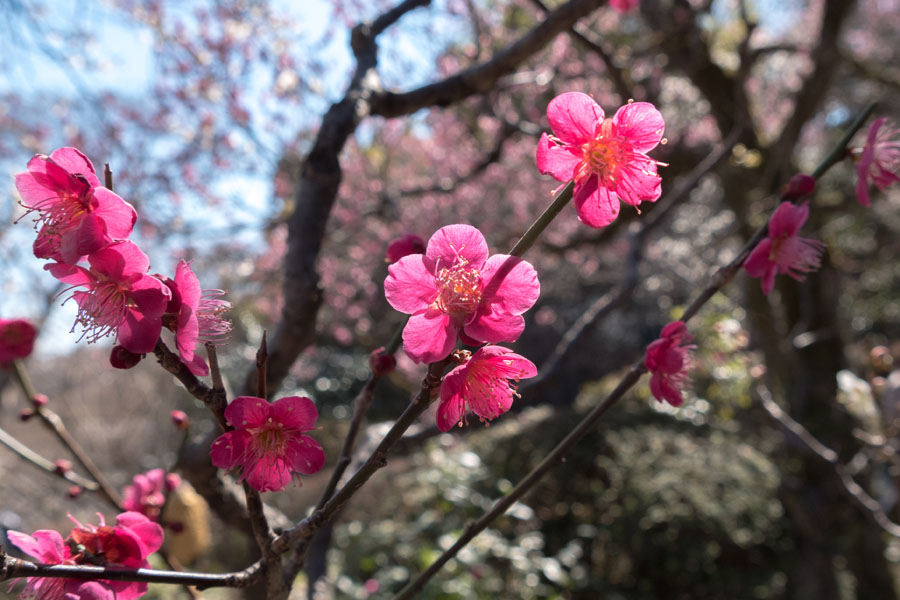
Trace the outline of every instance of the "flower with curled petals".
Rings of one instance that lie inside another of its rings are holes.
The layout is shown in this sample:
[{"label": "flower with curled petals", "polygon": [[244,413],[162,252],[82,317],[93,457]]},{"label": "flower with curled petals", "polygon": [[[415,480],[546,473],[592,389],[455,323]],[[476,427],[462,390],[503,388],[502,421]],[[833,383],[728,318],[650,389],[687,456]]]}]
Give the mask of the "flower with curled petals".
[{"label": "flower with curled petals", "polygon": [[536,272],[532,265],[518,257],[500,254],[489,256],[486,241],[479,230],[469,225],[458,224],[442,227],[429,240],[425,254],[408,255],[389,266],[384,295],[393,308],[411,316],[403,331],[403,348],[415,362],[431,363],[447,357],[456,344],[458,335],[466,344],[514,342],[524,329],[524,319],[521,315],[533,306],[539,296],[540,288]]},{"label": "flower with curled petals", "polygon": [[83,327],[82,337],[87,337],[89,343],[115,332],[119,344],[131,353],[142,354],[153,351],[162,329],[162,317],[171,298],[171,292],[165,284],[156,278],[146,274],[149,267],[149,258],[131,241],[120,241],[110,244],[89,256],[90,269],[79,266],[57,263],[48,264],[44,267],[56,278],[75,287],[86,288],[72,293],[79,308],[75,323]]},{"label": "flower with curled petals", "polygon": [[674,321],[664,327],[659,338],[647,346],[645,357],[645,365],[651,373],[650,387],[652,395],[660,402],[665,401],[678,408],[683,402],[682,390],[684,386],[691,363],[690,354],[695,346],[687,343],[693,338],[687,331],[685,323],[681,321]]},{"label": "flower with curled petals", "polygon": [[543,134],[537,147],[537,164],[539,171],[564,182],[574,180],[573,200],[580,220],[592,227],[604,227],[615,221],[620,209],[619,200],[636,207],[643,202],[654,202],[661,196],[661,179],[657,173],[657,165],[663,165],[645,154],[662,142],[665,125],[662,115],[652,104],[644,102],[631,102],[620,108],[612,118],[606,118],[603,109],[588,95],[577,92],[569,92],[556,97],[548,105],[547,116],[554,135]]},{"label": "flower with curled petals", "polygon": [[134,208],[110,190],[102,186],[89,159],[77,149],[66,147],[55,150],[50,156],[37,155],[28,162],[27,171],[16,175],[15,184],[25,208],[38,214],[37,223],[41,224],[34,246],[34,253],[39,258],[49,258],[69,264],[76,264],[83,257],[97,251],[113,240],[129,238],[137,216]]},{"label": "flower with curled petals", "polygon": [[869,184],[873,183],[882,191],[900,180],[900,130],[892,123],[883,117],[874,121],[869,130],[865,146],[856,152],[858,181],[857,186],[857,197],[860,204],[864,206],[870,206]]},{"label": "flower with curled petals", "polygon": [[225,414],[228,424],[235,428],[220,436],[213,442],[210,453],[213,465],[223,469],[237,469],[241,480],[246,480],[251,487],[261,492],[283,490],[292,477],[300,484],[299,474],[311,475],[322,468],[325,459],[322,447],[312,438],[302,434],[314,428],[318,415],[316,407],[308,397],[285,397],[270,403],[263,398],[243,396],[237,398],[226,407]]},{"label": "flower with curled petals", "polygon": [[763,293],[767,295],[773,290],[775,274],[786,274],[798,281],[802,281],[807,273],[819,268],[825,245],[820,241],[800,237],[796,235],[809,216],[809,201],[796,206],[790,202],[782,202],[769,221],[768,236],[755,247],[743,265],[750,277],[760,277]]},{"label": "flower with curled petals", "polygon": [[[518,396],[515,383],[521,379],[535,377],[538,371],[532,362],[504,347],[489,345],[479,349],[462,364],[450,371],[444,378],[440,387],[440,402],[437,413],[437,425],[440,430],[446,432],[465,420],[468,411],[475,413],[485,423],[508,411],[512,404],[514,396]],[[462,351],[454,354],[467,358],[468,352]]]}]

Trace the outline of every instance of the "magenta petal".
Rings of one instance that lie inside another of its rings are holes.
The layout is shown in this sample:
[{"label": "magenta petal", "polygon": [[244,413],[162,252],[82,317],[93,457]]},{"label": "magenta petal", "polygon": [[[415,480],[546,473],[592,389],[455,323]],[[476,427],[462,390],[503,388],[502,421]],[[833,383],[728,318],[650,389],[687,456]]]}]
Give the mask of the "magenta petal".
[{"label": "magenta petal", "polygon": [[415,363],[431,363],[446,358],[453,349],[456,343],[458,328],[449,316],[437,310],[429,310],[424,313],[411,316],[403,330],[403,346],[405,351]]},{"label": "magenta petal", "polygon": [[126,512],[119,514],[116,518],[116,522],[118,526],[128,528],[135,537],[141,548],[141,561],[160,548],[163,541],[163,529],[159,524],[151,520],[141,513],[135,512]]},{"label": "magenta petal", "polygon": [[272,491],[279,491],[284,489],[291,478],[291,473],[284,461],[279,458],[275,458],[268,455],[264,455],[245,472],[243,477],[251,487],[261,492]]},{"label": "magenta petal", "polygon": [[867,178],[865,175],[861,175],[858,179],[856,189],[857,199],[862,206],[867,207],[871,204]]},{"label": "magenta petal", "polygon": [[59,564],[69,556],[61,534],[54,530],[38,530],[32,536],[13,530],[7,530],[7,536],[14,545],[27,554],[40,561],[49,564]]},{"label": "magenta petal", "polygon": [[163,314],[171,298],[171,291],[163,282],[149,275],[142,275],[131,283],[131,290],[130,294],[138,309],[145,317],[158,317]]},{"label": "magenta petal", "polygon": [[177,266],[174,281],[183,304],[186,304],[195,311],[199,305],[202,293],[202,289],[199,280],[191,268],[191,263],[182,259]]},{"label": "magenta petal", "polygon": [[153,351],[159,338],[162,327],[161,317],[148,317],[133,309],[126,309],[123,322],[118,326],[117,333],[118,343],[131,353],[138,354],[145,354]]},{"label": "magenta petal", "polygon": [[586,224],[592,227],[598,228],[607,226],[615,220],[619,213],[620,207],[620,202],[616,195],[603,186],[598,187],[598,177],[592,176],[581,185],[576,187],[573,200],[575,204],[579,219]]},{"label": "magenta petal", "polygon": [[500,254],[489,257],[482,270],[483,291],[482,302],[498,307],[504,312],[514,315],[522,314],[533,306],[540,294],[540,286],[535,269],[531,264],[518,257]]},{"label": "magenta petal", "polygon": [[412,254],[403,257],[388,267],[388,275],[384,283],[386,299],[394,309],[407,314],[413,314],[427,309],[437,296],[437,291],[434,274],[426,267],[424,254]]},{"label": "magenta petal", "polygon": [[290,463],[293,471],[308,475],[318,472],[324,466],[325,460],[325,456],[324,451],[319,443],[311,437],[301,435],[293,438],[288,442],[287,451],[287,459]]},{"label": "magenta petal", "polygon": [[[89,600],[125,600],[105,581],[87,581],[83,582],[75,580],[68,580],[72,583],[68,583],[66,587],[66,599]],[[71,587],[75,587],[73,591],[69,591]],[[144,587],[148,585],[145,582]],[[133,598],[137,596],[129,596]]]},{"label": "magenta petal", "polygon": [[98,206],[91,212],[105,222],[107,234],[114,239],[123,239],[129,237],[137,218],[137,213],[133,207],[116,194],[103,187],[98,187],[92,190]]},{"label": "magenta petal", "polygon": [[776,238],[788,237],[796,235],[807,219],[809,214],[809,201],[806,201],[800,205],[795,205],[787,201],[781,203],[770,219],[769,224],[769,237]]},{"label": "magenta petal", "polygon": [[104,221],[92,212],[85,215],[78,226],[62,235],[62,241],[60,252],[63,261],[73,265],[83,257],[92,254],[107,245],[109,241]]},{"label": "magenta petal", "polygon": [[60,281],[75,286],[93,284],[96,280],[88,270],[78,266],[62,263],[51,263],[45,265],[44,269],[50,272],[54,277]]},{"label": "magenta petal", "polygon": [[197,376],[205,376],[209,374],[209,368],[204,359],[195,353],[192,360],[186,362],[182,356],[182,360],[188,368],[191,373]]},{"label": "magenta petal", "polygon": [[70,173],[83,175],[92,188],[102,185],[96,175],[96,172],[91,162],[82,152],[75,148],[71,147],[64,147],[56,150],[51,153],[49,158],[62,168]]},{"label": "magenta petal", "polygon": [[226,407],[225,416],[229,424],[236,428],[257,427],[265,423],[270,413],[270,403],[261,398],[249,396],[241,396],[236,398]]},{"label": "magenta petal", "polygon": [[617,133],[625,138],[636,152],[648,152],[657,146],[662,139],[665,127],[665,123],[662,115],[652,104],[645,102],[632,102],[621,107],[613,117],[613,121],[617,126]]},{"label": "magenta petal", "polygon": [[177,328],[175,335],[177,349],[183,360],[189,362],[193,360],[195,350],[199,336],[199,322],[195,314],[188,305],[182,304],[178,314]]},{"label": "magenta petal", "polygon": [[569,148],[553,144],[545,132],[540,139],[537,149],[536,159],[538,171],[544,174],[548,174],[560,181],[568,181],[574,178],[574,172],[581,162],[581,158],[572,153]]},{"label": "magenta petal", "polygon": [[491,343],[516,341],[524,329],[524,318],[520,315],[512,315],[495,309],[491,305],[480,309],[474,320],[465,326],[464,332],[473,339],[483,342]]},{"label": "magenta petal", "polygon": [[743,266],[751,277],[762,277],[772,263],[770,259],[771,245],[771,239],[765,238],[753,249],[745,261]]},{"label": "magenta petal", "polygon": [[291,396],[282,398],[277,400],[271,404],[269,416],[274,420],[280,422],[286,427],[290,427],[295,428],[301,431],[308,431],[315,428],[315,423],[318,417],[318,412],[316,407],[312,400],[306,397]]},{"label": "magenta petal", "polygon": [[604,111],[590,96],[579,92],[568,92],[555,97],[549,104],[547,110],[547,117],[553,131],[560,140],[568,144],[581,144],[593,139],[598,124],[604,117]]},{"label": "magenta petal", "polygon": [[480,268],[488,256],[488,248],[485,238],[478,229],[469,225],[461,224],[456,224],[443,227],[434,233],[428,243],[426,253],[427,258],[437,264],[437,268],[453,266],[459,258],[464,258],[473,268]]},{"label": "magenta petal", "polygon": [[465,366],[463,365],[455,368],[443,378],[440,388],[440,396],[441,400],[436,415],[436,423],[440,431],[445,432],[450,430],[461,420],[465,406],[464,400],[460,394],[460,390],[465,380]]},{"label": "magenta petal", "polygon": [[219,436],[212,444],[210,450],[210,456],[213,465],[219,468],[227,470],[242,465],[248,448],[251,442],[251,435],[245,430],[233,430],[225,433]]},{"label": "magenta petal", "polygon": [[30,171],[20,173],[15,176],[15,186],[22,200],[24,206],[31,209],[39,207],[44,203],[49,200],[57,198],[57,192],[50,190]]},{"label": "magenta petal", "polygon": [[110,244],[89,256],[89,261],[93,270],[104,275],[110,279],[120,282],[125,276],[133,274],[145,274],[149,268],[149,258],[141,251],[137,245],[129,241],[118,241]]},{"label": "magenta petal", "polygon": [[661,177],[657,176],[656,162],[643,155],[637,155],[629,163],[618,170],[617,175],[619,179],[615,192],[621,200],[632,206],[638,206],[645,201],[654,202],[661,196]]}]

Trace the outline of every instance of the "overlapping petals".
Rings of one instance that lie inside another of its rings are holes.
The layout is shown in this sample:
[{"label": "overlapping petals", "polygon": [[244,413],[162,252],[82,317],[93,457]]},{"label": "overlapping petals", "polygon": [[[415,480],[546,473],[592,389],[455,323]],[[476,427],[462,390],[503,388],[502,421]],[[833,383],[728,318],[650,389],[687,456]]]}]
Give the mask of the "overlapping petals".
[{"label": "overlapping petals", "polygon": [[693,339],[687,331],[685,323],[681,321],[674,321],[664,327],[658,339],[648,345],[645,355],[645,365],[651,373],[650,388],[652,394],[660,402],[664,401],[676,407],[681,406],[684,399],[682,393],[691,363],[690,354],[696,346],[686,343]]},{"label": "overlapping petals", "polygon": [[857,199],[864,206],[870,206],[869,184],[875,184],[882,192],[888,187],[900,181],[900,138],[900,129],[883,117],[874,121],[868,132],[866,143],[858,156],[857,169],[858,178],[857,187]]}]

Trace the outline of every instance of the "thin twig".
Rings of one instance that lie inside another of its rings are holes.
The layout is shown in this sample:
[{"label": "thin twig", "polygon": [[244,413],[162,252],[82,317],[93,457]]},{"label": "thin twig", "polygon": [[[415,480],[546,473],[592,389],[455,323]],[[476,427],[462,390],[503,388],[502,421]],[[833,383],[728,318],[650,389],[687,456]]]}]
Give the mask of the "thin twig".
[{"label": "thin twig", "polygon": [[257,397],[267,399],[267,364],[268,356],[266,332],[264,329],[260,345],[256,354],[257,388]]},{"label": "thin twig", "polygon": [[54,463],[47,459],[39,455],[6,431],[0,427],[0,442],[28,462],[45,471],[60,477],[89,491],[99,491],[99,486],[96,482],[83,477],[70,470],[66,470],[58,469]]}]

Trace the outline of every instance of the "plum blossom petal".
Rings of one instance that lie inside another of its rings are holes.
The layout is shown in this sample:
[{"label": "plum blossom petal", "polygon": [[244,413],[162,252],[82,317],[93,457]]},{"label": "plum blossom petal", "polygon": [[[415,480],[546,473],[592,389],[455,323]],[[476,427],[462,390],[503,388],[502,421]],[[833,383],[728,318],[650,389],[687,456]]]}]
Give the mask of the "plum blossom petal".
[{"label": "plum blossom petal", "polygon": [[403,257],[388,267],[389,276],[385,279],[385,295],[388,302],[394,309],[404,313],[411,314],[425,310],[431,305],[438,293],[433,270],[427,266],[424,255],[415,254]]},{"label": "plum blossom petal", "polygon": [[411,316],[403,330],[402,336],[404,351],[416,362],[431,363],[445,358],[452,350],[455,345],[459,328],[448,315],[440,311],[430,309],[425,312]]},{"label": "plum blossom petal", "polygon": [[479,230],[469,225],[461,224],[444,226],[433,234],[428,243],[426,251],[427,260],[437,262],[437,268],[445,267],[463,261],[475,268],[479,268],[488,257],[488,248],[485,238]]},{"label": "plum blossom petal", "polygon": [[556,97],[548,104],[547,113],[548,121],[556,137],[567,145],[574,145],[586,143],[594,137],[597,125],[605,116],[603,109],[588,95],[578,92],[567,92]]},{"label": "plum blossom petal", "polygon": [[531,264],[519,257],[502,254],[495,254],[486,261],[481,273],[483,289],[483,305],[492,305],[511,315],[519,315],[530,309],[536,302],[540,294],[540,286],[536,271]]},{"label": "plum blossom petal", "polygon": [[858,180],[856,189],[858,201],[864,206],[870,206],[869,184],[874,183],[882,192],[888,187],[900,181],[900,129],[883,117],[874,121],[868,132],[866,142],[863,148],[855,150],[854,155],[857,161],[857,167]]},{"label": "plum blossom petal", "polygon": [[537,151],[537,161],[541,168],[543,173],[548,174],[560,181],[566,181],[574,178],[576,168],[581,164],[581,156],[570,148],[556,145],[550,141],[548,136],[545,132],[540,138]]},{"label": "plum blossom petal", "polygon": [[651,373],[650,387],[651,392],[658,401],[664,401],[675,407],[680,406],[683,402],[682,390],[687,380],[687,374],[691,364],[690,353],[695,349],[694,345],[687,344],[693,339],[687,331],[686,326],[682,321],[675,321],[664,327],[659,338],[647,346],[645,357],[645,365]]},{"label": "plum blossom petal", "polygon": [[593,177],[586,181],[583,185],[576,187],[573,199],[579,219],[584,223],[595,228],[605,227],[615,221],[620,211],[620,203],[615,194],[605,187],[598,186],[599,178]]}]

